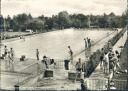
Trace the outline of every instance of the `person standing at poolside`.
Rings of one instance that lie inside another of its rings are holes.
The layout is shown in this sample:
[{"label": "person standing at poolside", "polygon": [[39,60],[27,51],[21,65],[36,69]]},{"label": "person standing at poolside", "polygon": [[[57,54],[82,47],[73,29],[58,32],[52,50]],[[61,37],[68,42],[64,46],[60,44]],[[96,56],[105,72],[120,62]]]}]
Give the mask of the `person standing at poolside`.
[{"label": "person standing at poolside", "polygon": [[10,48],[10,56],[12,60],[13,62],[14,60],[14,52],[13,48]]},{"label": "person standing at poolside", "polygon": [[36,55],[38,61],[39,59],[39,51],[40,50],[36,49]]},{"label": "person standing at poolside", "polygon": [[8,51],[7,46],[5,44],[4,51],[4,55],[5,59],[6,59]]},{"label": "person standing at poolside", "polygon": [[47,58],[44,54],[42,62],[45,64],[46,69],[48,69]]},{"label": "person standing at poolside", "polygon": [[79,60],[76,64],[76,71],[81,73],[82,71],[82,67],[81,58],[77,59]]},{"label": "person standing at poolside", "polygon": [[7,62],[9,67],[10,67],[12,61],[11,56],[11,54],[9,50],[8,53],[7,58],[8,58]]},{"label": "person standing at poolside", "polygon": [[104,53],[103,63],[104,69],[104,73],[107,74],[109,73],[109,57],[107,52]]},{"label": "person standing at poolside", "polygon": [[104,48],[101,49],[100,62],[100,69],[102,70],[103,69],[103,65],[104,53]]},{"label": "person standing at poolside", "polygon": [[73,64],[73,52],[70,47],[71,46],[68,46],[69,49],[70,59]]},{"label": "person standing at poolside", "polygon": [[84,38],[85,42],[85,49],[88,48],[88,42],[87,38]]},{"label": "person standing at poolside", "polygon": [[91,40],[92,39],[88,38],[88,46],[90,49],[91,45]]},{"label": "person standing at poolside", "polygon": [[10,48],[12,50],[8,51],[8,61],[7,59],[8,63],[8,66],[9,70],[14,71],[14,59],[12,58],[12,54],[14,58],[14,54],[13,54],[10,52],[14,50]]}]

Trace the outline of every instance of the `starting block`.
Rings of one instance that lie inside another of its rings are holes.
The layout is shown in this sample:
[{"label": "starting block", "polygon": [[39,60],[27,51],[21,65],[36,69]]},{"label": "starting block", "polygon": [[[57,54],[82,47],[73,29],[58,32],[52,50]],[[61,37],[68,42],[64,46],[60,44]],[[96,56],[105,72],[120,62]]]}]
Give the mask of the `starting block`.
[{"label": "starting block", "polygon": [[82,81],[80,80],[84,78],[84,73],[80,72],[82,73],[78,72],[68,72],[68,79],[71,80]]},{"label": "starting block", "polygon": [[46,71],[45,69],[44,76],[45,77],[53,77],[53,71],[48,69]]}]

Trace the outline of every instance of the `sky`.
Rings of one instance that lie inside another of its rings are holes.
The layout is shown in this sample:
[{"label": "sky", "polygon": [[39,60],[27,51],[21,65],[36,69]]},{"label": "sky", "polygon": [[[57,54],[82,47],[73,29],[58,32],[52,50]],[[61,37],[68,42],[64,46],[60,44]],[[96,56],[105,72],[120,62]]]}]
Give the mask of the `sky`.
[{"label": "sky", "polygon": [[126,9],[127,4],[127,0],[2,0],[2,14],[5,18],[8,15],[12,16],[15,15],[19,14],[24,13],[30,14],[35,17],[42,15],[48,16],[52,16],[54,13],[54,15],[61,11],[66,11],[70,14],[77,13],[82,13],[86,15],[91,14],[98,15],[105,14],[103,13],[110,14],[108,13],[113,12],[117,15],[121,15]]}]

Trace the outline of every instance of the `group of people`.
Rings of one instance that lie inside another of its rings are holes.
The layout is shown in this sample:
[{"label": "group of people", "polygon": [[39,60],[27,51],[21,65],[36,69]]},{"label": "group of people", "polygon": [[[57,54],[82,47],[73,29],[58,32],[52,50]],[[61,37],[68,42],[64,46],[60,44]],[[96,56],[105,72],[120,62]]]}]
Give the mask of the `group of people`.
[{"label": "group of people", "polygon": [[[80,73],[82,72],[84,68],[83,67],[84,64],[81,62],[81,58],[78,58],[78,60],[75,65],[72,66],[75,66],[76,71]],[[64,60],[65,68],[65,70],[69,70],[69,64],[70,60]]]},{"label": "group of people", "polygon": [[13,47],[12,49],[11,47],[9,51],[6,45],[4,47],[4,54],[2,55],[3,59],[6,59],[8,57],[10,60],[14,61],[14,52]]},{"label": "group of people", "polygon": [[56,65],[55,64],[55,63],[54,59],[50,59],[49,57],[43,56],[43,60],[41,60],[43,64],[45,64],[46,69],[49,69],[49,66],[52,64]]},{"label": "group of people", "polygon": [[[65,60],[65,64],[69,64],[69,63],[71,59],[71,63],[73,66],[73,52],[70,46],[68,46],[70,58],[70,60]],[[81,72],[82,68],[81,58],[77,59],[79,60],[75,65],[76,71]],[[64,67],[67,69],[69,69],[68,65]]]},{"label": "group of people", "polygon": [[[54,59],[50,59],[50,58],[44,55],[42,60],[40,61],[44,64],[45,64],[46,69],[49,69],[49,65],[54,64],[55,66],[55,62]],[[36,57],[38,61],[40,60],[39,55],[39,49],[36,49]]]},{"label": "group of people", "polygon": [[13,48],[9,48],[11,49],[9,51],[6,45],[4,47],[4,54],[2,54],[2,58],[4,59],[6,63],[6,67],[9,66],[9,68],[12,64],[12,68],[14,71],[13,61],[14,63],[14,52]]},{"label": "group of people", "polygon": [[117,50],[113,51],[111,47],[108,52],[104,52],[104,49],[103,48],[101,49],[102,53],[100,59],[100,64],[101,70],[102,68],[105,74],[109,74],[110,72],[117,73],[118,73],[118,70],[121,70],[121,67],[119,63],[120,58],[120,54]]},{"label": "group of people", "polygon": [[[70,46],[68,46],[69,50],[70,58],[66,60],[64,60],[64,62],[65,70],[69,70],[69,63],[70,61],[73,66],[73,52]],[[41,59],[42,64],[43,62],[48,70],[49,66],[49,65],[53,64],[56,65],[55,61],[53,60],[55,59],[50,59],[50,58],[44,55],[42,61]],[[74,65],[76,69],[76,71],[81,72],[82,71],[82,67],[81,58],[79,58],[77,63]],[[36,49],[36,58],[39,62],[40,59],[39,56],[40,54],[39,49]]]},{"label": "group of people", "polygon": [[[85,42],[85,49],[90,48],[92,44],[91,43],[91,39],[87,37],[88,38],[84,38]],[[73,63],[73,54],[74,54],[70,46],[68,46],[69,52],[71,63]]]},{"label": "group of people", "polygon": [[88,38],[84,38],[85,42],[85,49],[88,48],[92,47],[91,46],[91,39],[87,37]]},{"label": "group of people", "polygon": [[[69,62],[71,62],[71,63],[75,68],[77,72],[81,73],[83,71],[84,73],[85,69],[85,63],[82,63],[81,58],[78,58],[78,60],[75,64],[75,62],[73,62],[73,52],[70,46],[68,46],[70,58],[69,60],[64,60],[65,64],[65,69],[68,70],[69,70]],[[87,38],[85,39],[89,41],[85,44],[87,44],[86,48],[92,47],[91,46],[91,42],[89,38]]]}]

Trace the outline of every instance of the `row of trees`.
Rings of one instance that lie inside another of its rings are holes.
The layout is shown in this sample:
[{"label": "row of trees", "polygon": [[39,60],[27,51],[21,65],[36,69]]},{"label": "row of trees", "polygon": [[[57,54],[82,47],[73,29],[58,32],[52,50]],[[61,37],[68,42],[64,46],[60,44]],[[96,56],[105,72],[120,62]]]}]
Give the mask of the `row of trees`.
[{"label": "row of trees", "polygon": [[17,15],[12,18],[9,15],[7,18],[3,19],[3,16],[1,20],[2,26],[4,26],[6,31],[10,29],[12,29],[14,31],[25,31],[26,29],[30,29],[34,31],[35,32],[45,32],[49,30],[56,29],[63,29],[72,27],[75,28],[85,28],[92,27],[107,28],[120,28],[125,26],[126,24],[127,13],[122,15],[123,16],[117,16],[113,13],[110,13],[108,16],[107,14],[101,15],[92,15],[76,14],[68,14],[68,12],[64,11],[61,12],[57,14],[59,15],[54,15],[51,17],[45,17],[44,15],[38,16],[40,17],[34,18],[30,15],[32,14],[25,14],[25,13]]}]

